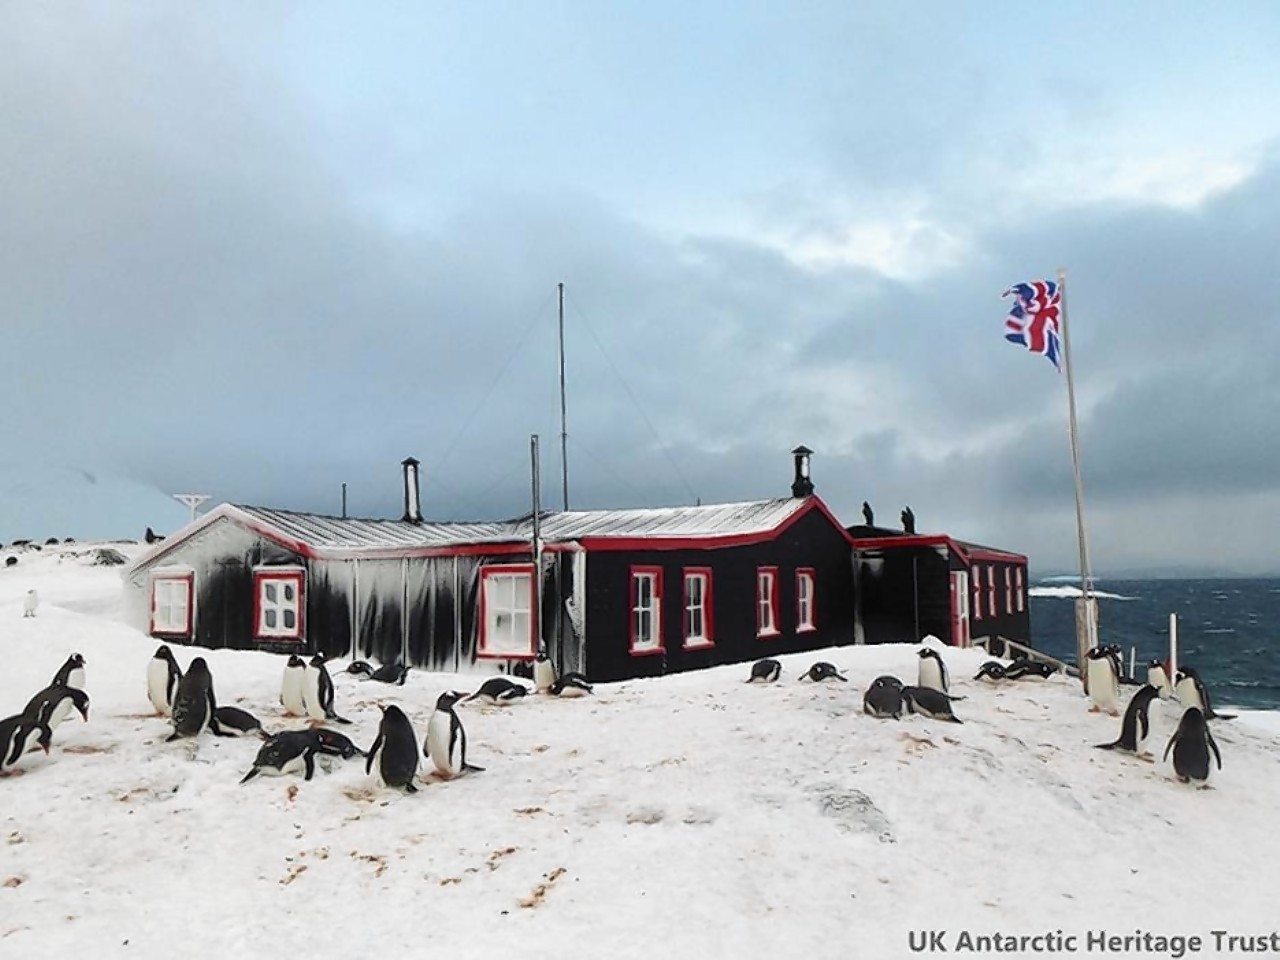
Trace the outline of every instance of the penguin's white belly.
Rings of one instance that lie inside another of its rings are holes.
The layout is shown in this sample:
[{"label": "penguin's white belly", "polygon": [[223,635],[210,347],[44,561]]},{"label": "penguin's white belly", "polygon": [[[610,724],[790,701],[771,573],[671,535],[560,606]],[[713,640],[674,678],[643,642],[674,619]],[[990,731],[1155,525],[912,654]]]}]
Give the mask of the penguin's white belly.
[{"label": "penguin's white belly", "polygon": [[71,670],[68,676],[66,686],[81,690],[84,690],[85,678],[85,670],[81,667],[76,667]]},{"label": "penguin's white belly", "polygon": [[940,670],[936,661],[929,659],[921,659],[918,674],[918,686],[934,689],[943,693],[947,692]]},{"label": "penguin's white belly", "polygon": [[547,661],[536,661],[533,669],[535,686],[537,692],[546,692],[556,680],[554,667],[549,660]]},{"label": "penguin's white belly", "polygon": [[1116,708],[1118,700],[1117,682],[1109,662],[1105,659],[1089,660],[1088,675],[1089,695],[1093,704],[1103,710],[1112,710]]},{"label": "penguin's white belly", "polygon": [[48,722],[50,729],[54,729],[67,719],[73,707],[73,702],[70,697],[64,697],[51,712]]},{"label": "penguin's white belly", "polygon": [[437,712],[433,714],[429,722],[427,734],[427,744],[428,754],[437,771],[448,776],[457,775],[460,771],[460,764],[455,766],[455,758],[451,756],[450,744],[451,719],[448,715]]},{"label": "penguin's white belly", "polygon": [[305,674],[302,686],[302,698],[304,706],[303,713],[312,718],[324,720],[326,715],[320,696],[320,681],[319,672],[308,668]]},{"label": "penguin's white belly", "polygon": [[162,660],[154,659],[148,666],[147,679],[148,697],[156,711],[162,715],[167,716],[171,715],[172,709],[168,695],[168,683],[169,673],[168,664]]},{"label": "penguin's white belly", "polygon": [[281,698],[282,705],[286,713],[295,716],[302,716],[307,713],[303,698],[303,671],[299,669],[287,669],[283,678]]},{"label": "penguin's white belly", "polygon": [[[0,770],[8,770],[15,766],[22,755],[39,749],[39,744],[38,742],[40,733],[38,729],[33,729],[28,732],[21,745],[21,749],[15,753],[13,763],[6,765],[3,762],[6,758],[0,753]],[[7,745],[0,744],[0,749]]]},{"label": "penguin's white belly", "polygon": [[305,752],[283,762],[279,767],[265,766],[259,768],[259,773],[271,776],[281,776],[305,771]]},{"label": "penguin's white belly", "polygon": [[587,691],[580,687],[572,685],[566,685],[562,690],[560,694],[561,698],[574,698],[587,696]]}]

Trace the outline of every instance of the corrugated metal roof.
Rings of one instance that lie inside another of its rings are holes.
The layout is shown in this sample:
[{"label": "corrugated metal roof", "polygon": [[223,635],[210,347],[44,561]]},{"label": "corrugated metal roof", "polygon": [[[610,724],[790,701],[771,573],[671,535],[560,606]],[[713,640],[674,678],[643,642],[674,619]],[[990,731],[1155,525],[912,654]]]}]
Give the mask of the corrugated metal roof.
[{"label": "corrugated metal roof", "polygon": [[[652,537],[693,538],[761,534],[778,527],[808,503],[800,497],[736,503],[637,509],[554,512],[543,513],[541,535],[545,542],[561,542],[593,537],[608,538]],[[258,507],[237,505],[235,509],[295,540],[321,550],[344,550],[414,548],[525,541],[532,537],[531,516],[500,522],[428,522],[413,524],[399,520],[346,519]]]}]

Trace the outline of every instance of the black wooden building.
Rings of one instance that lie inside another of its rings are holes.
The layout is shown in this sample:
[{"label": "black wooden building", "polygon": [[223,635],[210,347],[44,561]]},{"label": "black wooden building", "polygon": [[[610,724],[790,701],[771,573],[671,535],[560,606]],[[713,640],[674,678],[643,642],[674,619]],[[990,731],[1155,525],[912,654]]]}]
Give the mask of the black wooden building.
[{"label": "black wooden building", "polygon": [[416,460],[404,462],[405,514],[401,520],[359,520],[224,504],[138,558],[126,573],[126,613],[131,622],[154,637],[207,647],[293,651],[401,662],[437,671],[509,670],[544,645],[561,671],[578,670],[597,682],[655,675],[855,642],[853,539],[813,490],[808,477],[808,450],[797,448],[792,497],[737,503],[647,509],[549,512],[541,515],[536,562],[532,517],[502,522],[424,522],[419,509]]}]

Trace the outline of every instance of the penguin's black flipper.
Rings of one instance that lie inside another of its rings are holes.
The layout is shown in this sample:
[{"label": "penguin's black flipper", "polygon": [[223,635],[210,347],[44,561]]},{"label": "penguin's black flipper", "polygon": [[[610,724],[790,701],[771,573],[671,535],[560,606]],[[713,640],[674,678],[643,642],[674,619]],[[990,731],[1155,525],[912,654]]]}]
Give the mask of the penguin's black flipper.
[{"label": "penguin's black flipper", "polygon": [[381,728],[373,743],[366,754],[366,775],[369,775],[371,772],[373,760],[383,742],[383,736]]},{"label": "penguin's black flipper", "polygon": [[255,777],[259,772],[259,768],[255,766],[238,782],[242,785]]},{"label": "penguin's black flipper", "polygon": [[327,719],[329,719],[339,723],[348,725],[352,723],[352,721],[346,718],[340,716],[335,713],[331,713],[327,715]]},{"label": "penguin's black flipper", "polygon": [[963,721],[953,715],[948,717],[942,718],[948,722],[953,722],[957,724],[963,724]]},{"label": "penguin's black flipper", "polygon": [[1120,747],[1122,741],[1118,740],[1114,742],[1102,744],[1095,744],[1094,747],[1098,749],[1112,750]]},{"label": "penguin's black flipper", "polygon": [[181,738],[181,734],[176,731],[166,738],[164,742],[173,742]]},{"label": "penguin's black flipper", "polygon": [[309,781],[313,778],[315,771],[315,765],[314,752],[309,748],[304,755],[304,759],[305,771],[304,780]]},{"label": "penguin's black flipper", "polygon": [[210,730],[217,736],[226,737],[238,737],[238,734],[223,728],[216,718],[211,718],[209,726]]},{"label": "penguin's black flipper", "polygon": [[1206,740],[1217,762],[1218,769],[1222,769],[1222,764],[1220,752],[1215,740],[1206,728]]},{"label": "penguin's black flipper", "polygon": [[464,762],[462,769],[463,772],[484,772],[485,768]]},{"label": "penguin's black flipper", "polygon": [[1211,712],[1206,719],[1213,720],[1225,720],[1227,721],[1236,719],[1238,715],[1230,714],[1224,714],[1213,712]]}]

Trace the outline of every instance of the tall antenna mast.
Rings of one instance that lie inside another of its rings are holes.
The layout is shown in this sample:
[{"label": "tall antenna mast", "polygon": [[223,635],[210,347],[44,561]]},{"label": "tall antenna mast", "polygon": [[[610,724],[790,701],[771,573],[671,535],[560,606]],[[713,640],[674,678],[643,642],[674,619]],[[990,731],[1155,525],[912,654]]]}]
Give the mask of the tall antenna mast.
[{"label": "tall antenna mast", "polygon": [[567,451],[566,397],[564,322],[564,283],[558,283],[559,304],[559,379],[560,393],[562,482],[563,509],[568,512],[569,506]]},{"label": "tall antenna mast", "polygon": [[190,522],[194,523],[196,519],[198,507],[210,498],[210,495],[202,494],[173,494],[173,498],[187,506],[190,511]]}]

